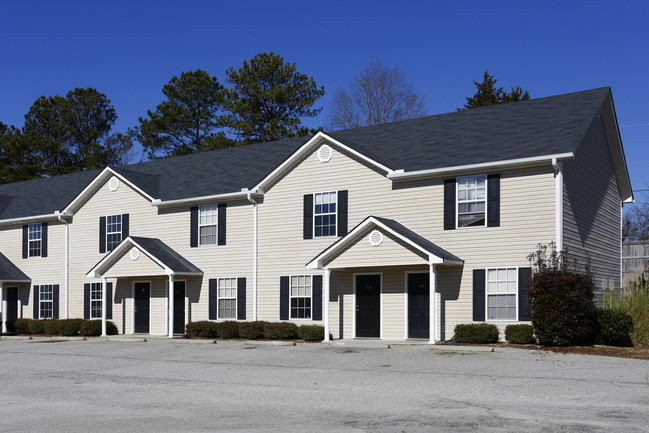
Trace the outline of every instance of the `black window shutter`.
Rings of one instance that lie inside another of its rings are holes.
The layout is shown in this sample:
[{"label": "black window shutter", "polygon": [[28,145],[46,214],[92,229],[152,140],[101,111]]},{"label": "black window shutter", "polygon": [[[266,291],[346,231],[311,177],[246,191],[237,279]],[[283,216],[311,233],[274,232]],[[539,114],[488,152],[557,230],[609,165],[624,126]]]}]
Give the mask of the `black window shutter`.
[{"label": "black window shutter", "polygon": [[190,247],[198,247],[198,207],[191,207],[190,210]]},{"label": "black window shutter", "polygon": [[53,285],[53,309],[52,318],[57,319],[59,318],[59,285]]},{"label": "black window shutter", "polygon": [[475,269],[473,272],[473,321],[485,321],[485,305],[486,287],[485,283],[486,271],[483,269]]},{"label": "black window shutter", "polygon": [[28,225],[23,225],[22,247],[22,254],[24,259],[28,258]]},{"label": "black window shutter", "polygon": [[218,224],[217,229],[218,235],[218,239],[217,241],[218,245],[226,245],[226,204],[224,203],[218,205],[217,209],[218,215]]},{"label": "black window shutter", "polygon": [[280,279],[280,320],[289,320],[289,276],[281,276]]},{"label": "black window shutter", "polygon": [[33,318],[35,319],[39,319],[39,285],[34,285],[33,288],[34,291],[33,296]]},{"label": "black window shutter", "polygon": [[246,278],[237,278],[237,320],[246,320]]},{"label": "black window shutter", "polygon": [[84,283],[84,319],[90,319],[90,308],[91,284],[89,283]]},{"label": "black window shutter", "polygon": [[209,279],[209,306],[208,310],[209,312],[208,318],[211,320],[215,320],[217,317],[217,279]]},{"label": "black window shutter", "polygon": [[303,239],[313,239],[313,195],[311,194],[304,195],[303,214]]},{"label": "black window shutter", "polygon": [[445,179],[444,182],[444,230],[452,230],[456,228],[456,179]]},{"label": "black window shutter", "polygon": [[113,284],[109,282],[109,283],[106,284],[106,290],[107,292],[106,297],[107,301],[106,308],[106,319],[108,320],[112,320],[112,294]]},{"label": "black window shutter", "polygon": [[41,226],[41,257],[47,257],[48,251],[48,223],[42,223]]},{"label": "black window shutter", "polygon": [[322,289],[323,277],[320,275],[314,275],[312,283],[312,320],[322,320]]},{"label": "black window shutter", "polygon": [[496,227],[500,226],[500,174],[495,174],[487,176],[487,227]]},{"label": "black window shutter", "polygon": [[338,204],[337,202],[338,210],[337,233],[341,237],[346,235],[348,230],[348,190],[342,190],[338,192]]},{"label": "black window shutter", "polygon": [[129,235],[129,214],[122,214],[122,240],[126,239]]},{"label": "black window shutter", "polygon": [[519,314],[518,321],[531,321],[531,316],[527,299],[527,294],[530,287],[529,280],[531,272],[531,268],[527,267],[528,268],[518,268],[518,306]]},{"label": "black window shutter", "polygon": [[104,216],[105,217],[100,217],[99,222],[99,252],[101,253],[105,253],[106,251],[106,217]]}]

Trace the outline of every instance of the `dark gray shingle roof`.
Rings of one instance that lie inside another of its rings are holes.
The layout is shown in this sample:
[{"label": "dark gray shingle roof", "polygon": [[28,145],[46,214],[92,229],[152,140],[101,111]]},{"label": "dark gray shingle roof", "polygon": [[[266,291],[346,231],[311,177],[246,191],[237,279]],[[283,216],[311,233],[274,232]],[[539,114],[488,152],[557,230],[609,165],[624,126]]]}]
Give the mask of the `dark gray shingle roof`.
[{"label": "dark gray shingle roof", "polygon": [[[601,105],[610,92],[609,87],[585,91],[415,119],[330,133],[333,138],[392,169],[416,170],[431,169],[568,152],[575,152]],[[300,137],[292,139],[232,148],[140,163],[114,169],[155,199],[170,200],[235,192],[245,187],[253,187],[301,146],[311,137]],[[0,185],[0,219],[49,214],[62,209],[73,200],[100,171],[95,170],[79,173],[10,184]]]},{"label": "dark gray shingle roof", "polygon": [[159,260],[167,267],[175,273],[183,274],[184,273],[202,273],[202,271],[177,252],[160,240],[156,238],[148,238],[131,236],[130,238],[136,243],[143,248],[146,252]]},{"label": "dark gray shingle roof", "polygon": [[12,262],[5,256],[0,252],[0,280],[7,281],[30,281],[30,278],[26,275]]}]

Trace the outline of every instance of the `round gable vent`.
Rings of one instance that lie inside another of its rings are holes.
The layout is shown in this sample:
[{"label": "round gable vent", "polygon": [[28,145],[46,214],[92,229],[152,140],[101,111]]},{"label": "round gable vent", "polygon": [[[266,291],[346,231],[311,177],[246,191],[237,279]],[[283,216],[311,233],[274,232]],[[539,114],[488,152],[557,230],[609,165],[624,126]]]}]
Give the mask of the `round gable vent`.
[{"label": "round gable vent", "polygon": [[331,147],[327,145],[322,145],[319,149],[317,153],[317,156],[320,161],[324,163],[330,161],[333,155],[333,151]]},{"label": "round gable vent", "polygon": [[139,250],[135,247],[133,247],[130,251],[130,258],[134,261],[138,260],[140,254]]},{"label": "round gable vent", "polygon": [[380,246],[383,241],[383,235],[380,231],[376,230],[374,230],[370,233],[369,238],[369,243],[373,246]]},{"label": "round gable vent", "polygon": [[109,181],[108,184],[109,188],[111,191],[115,191],[119,188],[119,184],[120,184],[119,180],[117,177],[113,176]]}]

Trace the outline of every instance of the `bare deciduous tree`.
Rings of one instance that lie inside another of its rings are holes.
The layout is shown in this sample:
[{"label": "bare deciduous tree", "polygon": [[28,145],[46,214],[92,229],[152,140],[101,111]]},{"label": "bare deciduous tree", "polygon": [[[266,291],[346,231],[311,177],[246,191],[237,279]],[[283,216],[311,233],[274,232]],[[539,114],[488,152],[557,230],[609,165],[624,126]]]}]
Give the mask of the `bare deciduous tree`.
[{"label": "bare deciduous tree", "polygon": [[397,67],[391,67],[383,64],[378,59],[373,63],[366,66],[359,76],[351,82],[348,89],[338,89],[334,97],[326,125],[328,130],[338,130],[387,123],[419,117],[425,115],[424,102],[424,96],[417,94],[412,83],[407,80],[404,72]]},{"label": "bare deciduous tree", "polygon": [[632,241],[640,241],[649,240],[649,202],[635,203],[625,214],[623,220],[623,240]]}]

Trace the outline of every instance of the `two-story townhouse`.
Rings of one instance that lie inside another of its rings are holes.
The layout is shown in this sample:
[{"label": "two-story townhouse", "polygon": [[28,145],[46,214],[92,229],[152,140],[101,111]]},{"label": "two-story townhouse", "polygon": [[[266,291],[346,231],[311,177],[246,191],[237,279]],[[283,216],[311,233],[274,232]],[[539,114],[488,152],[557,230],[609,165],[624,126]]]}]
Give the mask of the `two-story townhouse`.
[{"label": "two-story townhouse", "polygon": [[18,317],[77,317],[113,319],[121,333],[182,334],[186,322],[200,320],[289,320],[301,324],[324,324],[327,338],[428,339],[432,342],[450,338],[454,324],[486,320],[501,325],[530,320],[526,297],[529,263],[526,257],[540,243],[554,242],[583,263],[590,261],[598,285],[605,281],[620,282],[621,204],[633,199],[610,89],[604,88],[388,124],[141,163],[125,167],[0,186],[0,269],[3,321]]}]

